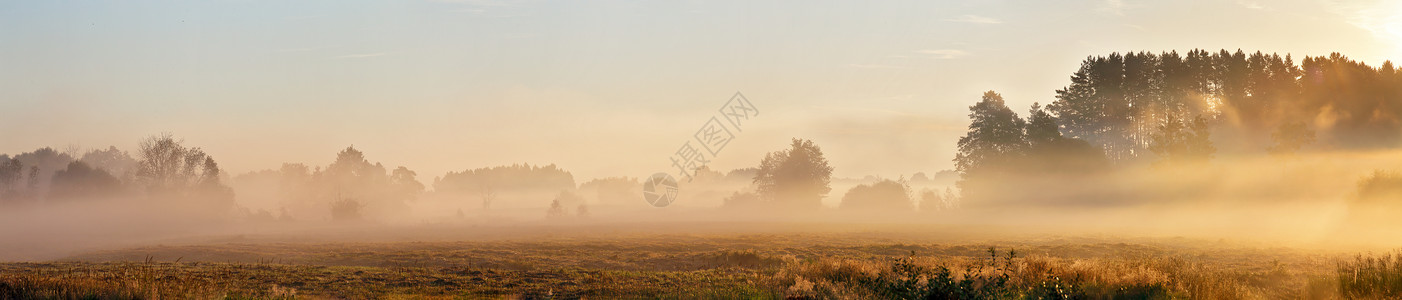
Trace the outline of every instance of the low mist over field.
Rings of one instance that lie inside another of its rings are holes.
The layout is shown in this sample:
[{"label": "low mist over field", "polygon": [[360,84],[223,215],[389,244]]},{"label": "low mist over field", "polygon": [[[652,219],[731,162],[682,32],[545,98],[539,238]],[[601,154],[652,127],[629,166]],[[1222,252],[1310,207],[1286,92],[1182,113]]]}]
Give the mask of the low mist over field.
[{"label": "low mist over field", "polygon": [[1052,3],[913,1],[851,3],[448,1],[321,3],[0,3],[0,179],[0,299],[368,298],[1125,299],[1402,299],[1402,132],[1402,68],[1390,61],[1402,52],[1402,6],[1384,1],[1214,1],[1187,3],[1088,0]]}]

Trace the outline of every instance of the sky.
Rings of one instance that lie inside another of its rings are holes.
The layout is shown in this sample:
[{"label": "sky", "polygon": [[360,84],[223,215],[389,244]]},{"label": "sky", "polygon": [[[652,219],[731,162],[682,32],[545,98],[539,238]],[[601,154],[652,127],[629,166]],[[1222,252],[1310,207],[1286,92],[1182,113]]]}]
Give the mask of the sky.
[{"label": "sky", "polygon": [[1066,1],[562,1],[110,1],[0,1],[0,153],[18,154],[42,147],[119,148],[133,152],[142,138],[167,131],[212,155],[230,174],[277,168],[284,162],[329,165],[338,150],[353,145],[374,162],[414,169],[425,184],[449,171],[518,163],[555,164],[574,173],[577,181],[609,176],[646,177],[655,172],[676,172],[669,159],[735,93],[742,92],[759,111],[709,163],[716,169],[755,167],[766,152],[784,149],[792,137],[810,139],[822,147],[837,177],[881,176],[891,178],[952,168],[956,140],[966,131],[968,108],[988,89],[1001,93],[1014,110],[1024,114],[1033,102],[1049,103],[1085,57],[1113,52],[1224,49],[1316,56],[1337,52],[1373,65],[1402,56],[1402,3],[1382,1],[1242,0],[1182,1],[1074,0]]}]

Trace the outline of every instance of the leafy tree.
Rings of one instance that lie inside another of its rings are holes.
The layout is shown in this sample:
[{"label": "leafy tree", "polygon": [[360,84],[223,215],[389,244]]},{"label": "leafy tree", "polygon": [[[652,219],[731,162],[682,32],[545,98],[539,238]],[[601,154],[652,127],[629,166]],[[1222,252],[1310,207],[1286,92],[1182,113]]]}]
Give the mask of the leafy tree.
[{"label": "leafy tree", "polygon": [[122,186],[120,180],[101,169],[93,168],[80,161],[70,162],[66,169],[56,172],[53,177],[48,199],[52,201],[93,200],[98,198],[119,196],[122,192]]},{"label": "leafy tree", "polygon": [[403,166],[401,166],[391,171],[391,185],[395,187],[395,196],[399,197],[401,201],[411,201],[415,200],[423,193],[425,186],[416,179],[417,173]]},{"label": "leafy tree", "polygon": [[991,91],[984,94],[980,102],[971,107],[969,132],[958,141],[959,150],[954,160],[960,179],[957,184],[964,199],[975,199],[980,203],[996,203],[1005,200],[1021,200],[1022,196],[1007,193],[1006,183],[1029,179],[1034,180],[1042,177],[1087,174],[1104,169],[1108,164],[1103,150],[1079,139],[1065,137],[1061,133],[1060,120],[1038,104],[1034,103],[1025,122],[1008,108],[1000,95]]},{"label": "leafy tree", "polygon": [[350,198],[341,198],[330,202],[330,208],[331,216],[333,221],[355,221],[362,220],[363,216],[362,211],[365,206],[363,203]]},{"label": "leafy tree", "polygon": [[924,189],[920,192],[918,209],[923,212],[932,212],[944,210],[951,208],[949,204],[945,200],[937,190],[931,189]]},{"label": "leafy tree", "polygon": [[1351,197],[1354,204],[1382,204],[1399,205],[1398,199],[1402,199],[1402,174],[1381,170],[1375,170],[1373,173],[1365,177],[1357,183],[1356,190]]},{"label": "leafy tree", "polygon": [[815,209],[821,207],[821,201],[830,191],[830,179],[832,170],[819,147],[810,140],[793,138],[789,149],[769,153],[762,160],[758,171],[753,180],[759,195],[766,200],[783,207],[801,209]]},{"label": "leafy tree", "polygon": [[909,186],[903,181],[897,181],[886,179],[874,183],[859,185],[850,189],[843,197],[839,207],[848,210],[877,210],[908,211],[913,209]]},{"label": "leafy tree", "polygon": [[15,194],[33,200],[37,200],[46,193],[54,173],[67,167],[69,163],[73,161],[73,157],[68,154],[60,152],[49,147],[43,147],[31,152],[22,153],[11,158],[26,168],[23,172],[22,178],[27,180],[22,185],[24,192]]},{"label": "leafy tree", "polygon": [[92,168],[100,169],[113,176],[120,179],[134,176],[135,170],[138,163],[136,159],[132,158],[127,152],[118,149],[114,146],[110,146],[108,149],[100,150],[92,150],[83,155],[80,160]]},{"label": "leafy tree", "polygon": [[928,175],[924,172],[917,172],[913,174],[909,180],[910,182],[917,183],[923,183],[928,182],[931,180]]},{"label": "leafy tree", "polygon": [[334,201],[347,198],[353,199],[363,206],[361,214],[367,217],[379,217],[394,216],[406,213],[408,209],[407,202],[415,200],[423,190],[423,185],[415,179],[416,173],[404,167],[396,168],[391,174],[382,164],[369,162],[361,151],[350,146],[337,153],[335,161],[323,170],[312,175],[314,184],[318,189],[319,198]]},{"label": "leafy tree", "polygon": [[[1024,134],[1024,121],[1004,103],[1003,97],[992,90],[984,93],[981,101],[970,107],[970,117],[972,121],[969,127],[969,132],[958,140],[958,152],[954,160],[956,169],[965,180],[993,170],[1008,167],[1023,153],[1027,146]],[[964,183],[962,179],[960,183],[962,189]]]},{"label": "leafy tree", "polygon": [[1088,173],[1106,169],[1109,163],[1104,154],[1103,149],[1091,145],[1083,140],[1064,137],[1059,131],[1058,119],[1034,102],[1029,113],[1025,129],[1028,146],[1023,157],[1017,163],[1017,172],[1030,175],[1047,174],[1073,174]]}]

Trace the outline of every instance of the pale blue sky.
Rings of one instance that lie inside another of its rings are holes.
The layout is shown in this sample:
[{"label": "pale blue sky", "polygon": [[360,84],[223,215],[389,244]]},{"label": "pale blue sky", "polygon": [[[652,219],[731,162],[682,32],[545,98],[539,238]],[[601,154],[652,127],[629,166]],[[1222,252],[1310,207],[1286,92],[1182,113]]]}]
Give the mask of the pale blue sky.
[{"label": "pale blue sky", "polygon": [[283,162],[329,163],[337,150],[353,143],[374,161],[418,170],[426,183],[446,171],[520,162],[556,163],[584,178],[600,176],[642,176],[670,169],[668,158],[734,91],[743,91],[762,112],[713,163],[723,169],[755,165],[764,152],[781,149],[790,137],[811,138],[826,149],[838,176],[899,175],[950,168],[955,142],[966,124],[967,107],[985,90],[999,90],[1020,113],[1033,101],[1048,103],[1085,56],[1120,51],[1236,48],[1303,55],[1325,55],[1335,50],[1373,65],[1402,54],[1402,5],[1378,1],[1120,1],[889,1],[877,3],[818,1],[505,1],[103,2],[0,2],[0,147],[0,153],[17,153],[43,146],[120,147],[131,151],[142,136],[169,131],[208,151],[233,173],[276,167]]}]

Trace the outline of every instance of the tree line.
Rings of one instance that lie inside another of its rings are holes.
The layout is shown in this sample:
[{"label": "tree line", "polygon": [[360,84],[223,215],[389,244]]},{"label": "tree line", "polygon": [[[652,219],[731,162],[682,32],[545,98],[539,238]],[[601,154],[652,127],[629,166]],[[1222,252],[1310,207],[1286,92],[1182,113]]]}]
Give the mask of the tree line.
[{"label": "tree line", "polygon": [[138,198],[158,202],[189,204],[197,201],[199,206],[217,211],[233,206],[233,192],[222,180],[223,174],[216,161],[199,148],[185,146],[182,141],[168,134],[148,137],[141,142],[135,157],[114,147],[89,151],[79,156],[76,148],[61,152],[47,147],[13,156],[0,154],[0,203],[11,205],[34,204],[44,202],[59,203],[114,198]]},{"label": "tree line", "polygon": [[1375,68],[1336,53],[1327,56],[1305,57],[1298,66],[1290,55],[1222,51],[1212,52],[1196,49],[1183,54],[1173,51],[1156,54],[1145,52],[1118,53],[1088,57],[1071,76],[1071,84],[1057,91],[1054,101],[1044,107],[1034,102],[1025,119],[1008,107],[1000,95],[990,90],[970,108],[970,129],[959,141],[954,162],[962,180],[957,183],[964,198],[990,200],[1008,189],[1005,183],[1028,179],[1061,178],[1064,185],[1075,185],[1079,175],[1093,174],[1113,168],[1140,165],[1185,165],[1210,161],[1220,150],[1238,154],[1290,155],[1312,146],[1314,150],[1345,150],[1398,147],[1402,137],[1402,73],[1389,62]]},{"label": "tree line", "polygon": [[[958,191],[912,191],[904,180],[878,180],[846,192],[839,207],[857,209],[876,207],[951,207],[963,199],[989,197],[1011,178],[1070,178],[1138,164],[1181,165],[1210,161],[1220,152],[1289,154],[1309,150],[1339,150],[1397,147],[1402,141],[1402,73],[1389,62],[1375,68],[1337,54],[1305,58],[1297,65],[1292,55],[1196,50],[1181,54],[1175,51],[1114,53],[1086,58],[1048,105],[1034,103],[1023,117],[1008,106],[1001,95],[989,90],[970,108],[968,132],[958,140],[954,161]],[[231,203],[232,194],[216,161],[198,148],[186,146],[167,134],[145,139],[134,156],[113,147],[84,153],[44,148],[12,157],[0,154],[0,201],[11,202],[39,199],[59,201],[104,195],[139,195],[149,198],[201,198],[213,203]],[[426,193],[415,172],[404,167],[391,169],[366,159],[363,153],[348,146],[326,167],[289,163],[276,170],[257,171],[235,177],[235,181],[268,187],[284,209],[325,211],[326,203],[336,203],[342,214],[404,211],[405,205]],[[610,202],[637,201],[638,178],[620,177],[596,179],[577,185],[572,174],[555,166],[521,164],[451,172],[433,180],[433,197],[480,203],[484,210],[498,205],[501,198],[523,197],[553,202],[552,214],[590,198]],[[795,138],[787,149],[766,154],[756,166],[723,173],[704,168],[696,170],[696,181],[730,187],[744,184],[723,201],[725,207],[780,207],[805,210],[818,208],[831,191],[831,167],[814,141]]]},{"label": "tree line", "polygon": [[1402,73],[1389,62],[1375,68],[1336,53],[1326,56],[1306,57],[1297,65],[1291,55],[1267,54],[1259,51],[1249,54],[1241,50],[1211,52],[1195,48],[1183,54],[1173,51],[1156,54],[1147,52],[1114,53],[1086,58],[1071,77],[1071,84],[1056,91],[1056,98],[1047,108],[1056,119],[1059,129],[1068,137],[1080,139],[1103,148],[1109,160],[1120,162],[1152,157],[1153,137],[1165,123],[1182,122],[1190,125],[1199,117],[1221,132],[1233,152],[1275,151],[1290,152],[1313,140],[1315,131],[1320,133],[1319,146],[1330,149],[1349,149],[1395,147],[1402,142]]}]

